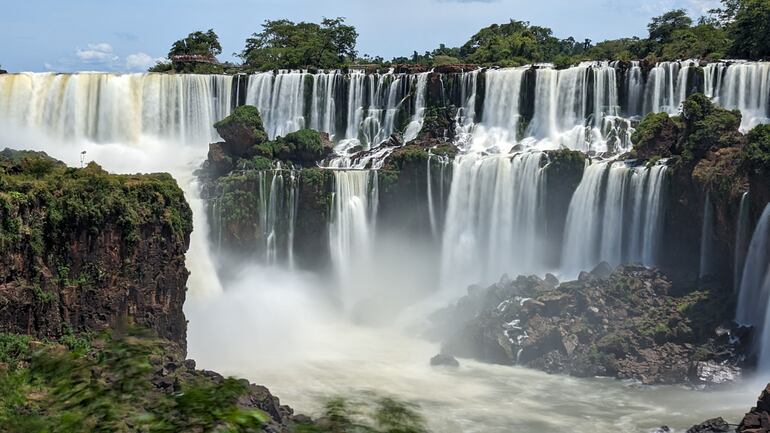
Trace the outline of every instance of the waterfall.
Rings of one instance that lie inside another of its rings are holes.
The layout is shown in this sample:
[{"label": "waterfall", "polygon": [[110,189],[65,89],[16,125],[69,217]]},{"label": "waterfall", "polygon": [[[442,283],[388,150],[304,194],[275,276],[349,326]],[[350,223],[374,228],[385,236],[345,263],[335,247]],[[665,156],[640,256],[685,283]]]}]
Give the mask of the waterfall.
[{"label": "waterfall", "polygon": [[188,75],[79,73],[75,74],[23,73],[0,75],[0,118],[14,125],[40,130],[64,140],[86,140],[99,143],[138,143],[146,136],[204,145],[218,138],[212,125],[230,113],[232,77],[221,75]]},{"label": "waterfall", "polygon": [[285,135],[305,127],[304,108],[304,72],[283,72],[276,74],[268,72],[252,75],[249,79],[246,100],[246,104],[255,106],[259,109],[265,129],[270,139]]},{"label": "waterfall", "polygon": [[747,131],[759,124],[770,122],[770,62],[747,62],[743,63],[731,64],[724,70],[721,86],[718,90],[718,103],[728,109],[740,109],[742,116],[741,130]]},{"label": "waterfall", "polygon": [[702,280],[713,272],[713,208],[709,194],[707,192],[703,210],[704,216],[702,226],[700,248],[699,275],[699,279]]},{"label": "waterfall", "polygon": [[511,155],[485,157],[479,154],[470,154],[457,157],[453,164],[453,177],[449,197],[442,247],[442,267],[445,286],[464,287],[468,284],[495,281],[504,273],[532,272],[544,263],[540,234],[542,230],[543,178],[541,165],[543,154],[539,152],[524,152]]},{"label": "waterfall", "polygon": [[755,330],[755,347],[759,354],[759,369],[765,371],[770,367],[770,333],[767,329],[768,320],[767,316],[770,299],[770,276],[768,272],[770,268],[770,205],[767,205],[763,212],[752,236],[741,279],[736,317],[736,321],[740,324],[754,326]]},{"label": "waterfall", "polygon": [[426,105],[427,80],[430,72],[418,74],[416,82],[415,103],[414,114],[404,133],[404,143],[409,142],[415,139],[422,128]]},{"label": "waterfall", "polygon": [[343,276],[352,269],[353,264],[367,256],[370,251],[376,220],[378,201],[378,184],[376,171],[364,170],[334,170],[335,187],[332,206],[332,220],[329,230],[330,251],[332,259],[339,275]]},{"label": "waterfall", "polygon": [[666,188],[666,166],[660,165],[649,167],[630,167],[621,161],[601,161],[592,163],[585,169],[583,177],[571,200],[566,220],[564,246],[562,252],[562,272],[571,275],[591,268],[604,260],[613,266],[628,262],[635,262],[650,266],[656,263],[662,231]]},{"label": "waterfall", "polygon": [[[473,71],[461,73],[459,78],[460,86],[460,106],[457,111],[456,116],[456,145],[460,148],[467,148],[471,138],[471,135],[476,118],[476,104],[478,76],[481,70],[479,69]],[[487,74],[496,72],[490,71]]]},{"label": "waterfall", "polygon": [[[486,87],[486,94],[483,107],[483,123],[474,128],[472,136],[466,139],[466,146],[463,150],[477,152],[491,150],[507,153],[516,142],[518,133],[518,125],[521,119],[519,111],[520,95],[525,69],[521,68],[514,69],[490,70],[485,73]],[[467,135],[472,129],[471,124],[475,119],[475,113],[476,85],[477,73],[471,73],[468,84],[464,80],[463,99],[465,105],[462,110],[464,118],[461,128]]]},{"label": "waterfall", "polygon": [[[449,164],[449,158],[445,156],[436,156],[429,152],[426,169],[427,195],[429,215],[429,220],[434,240],[439,238],[439,212],[443,212],[445,204],[444,198],[445,167]],[[439,187],[438,196],[438,210],[436,207],[433,188],[434,178]],[[438,163],[439,167],[439,174],[435,176],[432,168],[434,161]]]},{"label": "waterfall", "polygon": [[736,233],[734,255],[733,277],[734,276],[733,290],[736,291],[739,289],[742,275],[743,266],[745,262],[745,253],[749,235],[749,208],[748,191],[742,195],[739,207],[738,217],[736,223]]},{"label": "waterfall", "polygon": [[644,83],[641,68],[638,61],[631,62],[631,67],[627,70],[626,75],[627,108],[626,115],[630,117],[639,116],[642,114],[643,106],[642,108],[643,101]]}]

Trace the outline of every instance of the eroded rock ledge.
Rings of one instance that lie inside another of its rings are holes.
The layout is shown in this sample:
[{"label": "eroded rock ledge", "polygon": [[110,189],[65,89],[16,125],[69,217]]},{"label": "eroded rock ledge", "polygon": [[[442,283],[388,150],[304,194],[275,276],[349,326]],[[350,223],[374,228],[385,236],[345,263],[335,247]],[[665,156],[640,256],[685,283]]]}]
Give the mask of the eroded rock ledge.
[{"label": "eroded rock ledge", "polygon": [[108,329],[120,316],[131,316],[139,325],[153,330],[161,337],[185,347],[186,321],[182,311],[188,274],[184,260],[192,227],[192,214],[176,181],[169,174],[127,175],[110,175],[93,162],[81,169],[70,168],[44,154],[7,150],[0,153],[0,321],[0,332],[27,334],[42,338],[57,338],[67,334]]}]

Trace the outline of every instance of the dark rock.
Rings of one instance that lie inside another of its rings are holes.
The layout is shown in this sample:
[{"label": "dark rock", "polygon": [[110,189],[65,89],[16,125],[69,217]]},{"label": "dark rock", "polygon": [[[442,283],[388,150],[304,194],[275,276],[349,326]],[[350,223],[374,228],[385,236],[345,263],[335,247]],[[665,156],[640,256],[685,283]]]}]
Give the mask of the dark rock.
[{"label": "dark rock", "polygon": [[602,279],[608,278],[612,273],[612,269],[610,265],[606,262],[602,262],[596,266],[591,272],[594,277]]},{"label": "dark rock", "polygon": [[551,287],[555,288],[559,285],[559,281],[553,274],[549,273],[548,272],[545,276],[545,282],[551,286]]},{"label": "dark rock", "polygon": [[459,363],[453,356],[444,354],[438,354],[430,359],[430,365],[435,366],[440,366],[459,367]]},{"label": "dark rock", "polygon": [[757,402],[756,406],[751,409],[743,418],[736,431],[739,433],[765,433],[770,432],[770,384],[768,384],[761,394]]},{"label": "dark rock", "polygon": [[230,172],[235,168],[234,165],[233,158],[225,151],[226,143],[213,143],[209,145],[208,159],[207,160],[210,168],[215,177],[219,177],[225,175]]},{"label": "dark rock", "polygon": [[719,418],[710,419],[700,424],[694,426],[688,429],[686,433],[727,433],[733,431],[730,426],[723,418],[719,417]]},{"label": "dark rock", "polygon": [[711,315],[708,309],[723,302],[703,292],[672,297],[671,282],[659,271],[639,266],[620,266],[609,274],[603,269],[586,274],[578,281],[563,282],[556,287],[537,277],[518,277],[511,281],[504,279],[489,287],[472,290],[454,306],[442,311],[441,316],[449,330],[442,346],[442,353],[502,364],[518,364],[550,372],[580,376],[608,375],[623,379],[634,379],[646,384],[689,383],[696,385],[723,383],[736,379],[741,371],[736,367],[740,359],[729,338],[717,337],[715,331],[723,319]]}]

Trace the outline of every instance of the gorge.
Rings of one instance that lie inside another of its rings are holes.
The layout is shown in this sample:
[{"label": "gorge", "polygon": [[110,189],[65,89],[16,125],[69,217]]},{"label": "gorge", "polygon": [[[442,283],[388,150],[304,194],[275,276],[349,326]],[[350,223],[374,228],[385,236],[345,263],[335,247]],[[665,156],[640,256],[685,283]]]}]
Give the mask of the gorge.
[{"label": "gorge", "polygon": [[[648,431],[666,423],[679,431],[717,414],[738,421],[767,379],[768,209],[767,173],[761,165],[741,168],[745,150],[760,142],[757,125],[770,123],[770,64],[766,62],[691,62],[587,62],[561,70],[549,65],[497,69],[460,66],[366,70],[264,72],[250,75],[30,73],[0,75],[0,144],[43,151],[76,167],[85,157],[116,173],[168,171],[176,178],[192,208],[193,228],[186,260],[190,275],[185,312],[188,319],[187,349],[200,365],[261,382],[300,412],[318,413],[323,397],[343,393],[366,398],[367,391],[380,391],[419,403],[433,431]],[[430,367],[427,361],[441,349],[462,358],[459,370]],[[711,385],[746,367],[736,383],[702,393],[670,384]],[[479,349],[466,347],[465,332],[470,329],[492,342]],[[676,359],[682,368],[672,373],[649,372],[662,360]],[[610,342],[618,320],[632,323],[622,330],[634,343]],[[662,385],[645,388],[599,375]],[[587,358],[605,370],[577,368]],[[754,337],[732,324],[753,326]],[[705,361],[717,373],[701,375]],[[618,365],[604,356],[612,351],[621,361]],[[523,366],[579,377],[546,374]],[[554,346],[548,334],[561,331]],[[647,356],[632,361],[631,352]]]}]

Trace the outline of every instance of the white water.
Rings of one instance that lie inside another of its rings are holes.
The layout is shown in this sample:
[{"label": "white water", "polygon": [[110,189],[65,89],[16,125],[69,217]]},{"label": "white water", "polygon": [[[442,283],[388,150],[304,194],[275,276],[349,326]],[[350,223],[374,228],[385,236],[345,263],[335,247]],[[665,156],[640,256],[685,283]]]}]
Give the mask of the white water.
[{"label": "white water", "polygon": [[767,329],[768,322],[768,302],[770,302],[770,204],[764,210],[754,231],[746,258],[742,276],[736,314],[736,322],[755,327],[755,346],[759,355],[759,368],[761,372],[770,370],[770,330]]},{"label": "white water", "polygon": [[649,266],[656,265],[664,221],[667,179],[665,165],[657,165],[650,167],[630,167],[621,161],[599,161],[587,166],[582,179],[572,198],[567,216],[561,270],[565,275],[573,276],[584,270],[589,271],[603,260],[614,267],[622,263],[639,263]]},{"label": "white water", "polygon": [[443,241],[442,264],[444,283],[460,294],[470,284],[497,281],[504,272],[515,276],[519,273],[536,272],[543,262],[540,239],[543,178],[540,152],[525,152],[520,154],[485,157],[475,153],[457,157],[453,164],[453,178],[449,197]]},{"label": "white water", "polygon": [[733,273],[734,279],[733,288],[734,292],[739,290],[742,277],[743,268],[746,256],[745,256],[750,234],[749,208],[749,191],[742,195],[739,207],[738,217],[736,223],[736,232]]}]

